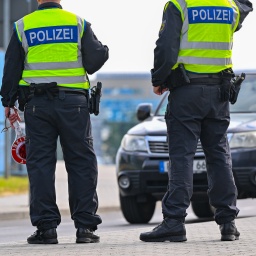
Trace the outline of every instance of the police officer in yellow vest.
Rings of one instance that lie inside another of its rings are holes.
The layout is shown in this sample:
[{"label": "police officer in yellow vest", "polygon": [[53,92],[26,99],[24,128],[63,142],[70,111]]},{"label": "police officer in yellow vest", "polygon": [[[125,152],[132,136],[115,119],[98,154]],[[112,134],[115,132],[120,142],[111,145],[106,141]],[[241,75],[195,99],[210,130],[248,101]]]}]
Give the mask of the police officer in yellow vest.
[{"label": "police officer in yellow vest", "polygon": [[177,242],[187,241],[186,230],[184,224],[193,191],[193,160],[199,138],[206,157],[208,181],[208,194],[210,204],[216,209],[215,220],[219,226],[221,234],[221,241],[231,241],[239,239],[239,234],[234,221],[239,211],[236,205],[237,191],[232,172],[231,157],[226,132],[230,122],[229,107],[229,100],[230,82],[233,76],[231,59],[233,39],[233,33],[241,28],[241,24],[247,15],[252,9],[252,4],[247,0],[172,0],[167,2],[164,8],[162,24],[154,53],[154,67],[151,71],[152,75],[153,92],[159,95],[168,90],[170,90],[165,118],[167,126],[170,165],[168,189],[162,201],[163,222],[151,231],[140,234],[140,240],[147,242],[162,242],[166,241]]},{"label": "police officer in yellow vest", "polygon": [[20,119],[17,113],[10,115],[10,108],[14,107],[17,96],[21,97],[26,96],[25,111],[27,167],[30,185],[30,216],[32,225],[37,227],[37,231],[26,240],[31,244],[54,244],[58,243],[56,228],[61,223],[61,216],[56,201],[55,187],[56,149],[58,136],[61,144],[68,177],[69,202],[71,215],[76,229],[76,243],[90,243],[99,242],[99,237],[94,232],[102,221],[99,215],[97,215],[98,201],[96,189],[98,172],[96,158],[93,147],[90,116],[88,108],[88,90],[90,86],[87,74],[92,74],[101,68],[108,58],[108,47],[101,44],[92,31],[91,24],[78,16],[62,9],[59,0],[38,0],[38,10],[15,22],[14,30],[6,54],[3,81],[1,91],[2,103],[5,108],[5,113],[11,123]]}]

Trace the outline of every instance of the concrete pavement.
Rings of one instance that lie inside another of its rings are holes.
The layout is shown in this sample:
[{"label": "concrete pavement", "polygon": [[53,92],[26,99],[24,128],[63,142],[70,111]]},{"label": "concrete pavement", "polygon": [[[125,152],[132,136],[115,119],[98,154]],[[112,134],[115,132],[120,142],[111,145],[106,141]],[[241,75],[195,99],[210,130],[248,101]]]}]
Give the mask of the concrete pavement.
[{"label": "concrete pavement", "polygon": [[[139,233],[151,230],[152,226],[145,228],[135,228],[131,225],[130,229],[122,230],[122,226],[118,231],[102,231],[99,229],[96,233],[102,238],[99,244],[75,244],[75,236],[70,237],[58,236],[59,244],[55,245],[28,245],[25,240],[12,243],[0,243],[0,255],[9,255],[30,256],[39,255],[45,256],[94,255],[99,256],[104,255],[144,255],[148,256],[157,254],[161,255],[176,256],[182,255],[197,256],[221,256],[256,256],[256,235],[256,217],[249,217],[247,218],[237,218],[236,224],[241,234],[240,240],[232,242],[221,242],[218,227],[215,222],[203,222],[190,224],[186,224],[187,234],[188,241],[183,243],[144,243],[139,240]],[[99,195],[99,211],[119,209],[118,190],[115,178],[115,166],[99,166],[98,197]],[[28,195],[20,195],[18,196],[10,196],[0,198],[0,220],[18,218],[28,218]],[[57,166],[56,177],[56,184],[57,202],[62,213],[69,213],[66,174],[64,163],[60,161]]]}]

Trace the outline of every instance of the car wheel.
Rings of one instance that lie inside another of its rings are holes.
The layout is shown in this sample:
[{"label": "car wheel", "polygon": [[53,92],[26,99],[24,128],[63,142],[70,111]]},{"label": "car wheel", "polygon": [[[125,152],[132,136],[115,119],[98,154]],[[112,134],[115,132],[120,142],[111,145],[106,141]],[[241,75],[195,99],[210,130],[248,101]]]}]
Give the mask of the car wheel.
[{"label": "car wheel", "polygon": [[125,218],[129,223],[133,224],[137,224],[148,223],[151,219],[154,213],[156,202],[152,200],[148,199],[148,201],[144,202],[137,202],[137,200],[136,196],[128,196],[124,197],[120,195],[120,203],[122,212]]},{"label": "car wheel", "polygon": [[208,201],[193,201],[191,202],[192,208],[193,210],[195,215],[200,218],[210,218],[214,216],[215,209],[214,207],[210,205]]}]

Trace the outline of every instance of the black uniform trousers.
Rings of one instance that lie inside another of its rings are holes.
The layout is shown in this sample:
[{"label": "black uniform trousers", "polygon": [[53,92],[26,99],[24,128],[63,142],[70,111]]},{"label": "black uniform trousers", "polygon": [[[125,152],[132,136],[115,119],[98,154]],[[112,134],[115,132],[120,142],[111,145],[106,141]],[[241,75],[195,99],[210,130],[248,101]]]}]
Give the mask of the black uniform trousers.
[{"label": "black uniform trousers", "polygon": [[186,210],[189,206],[193,191],[193,160],[196,150],[198,141],[200,138],[206,158],[208,185],[208,194],[210,204],[216,208],[215,217],[215,221],[219,224],[225,223],[234,219],[240,210],[236,207],[237,191],[232,171],[232,164],[230,151],[226,133],[230,121],[229,102],[220,102],[220,85],[198,85],[194,84],[179,87],[170,91],[166,114],[170,163],[168,189],[162,201],[162,208],[164,217],[179,219],[184,221],[186,216]]},{"label": "black uniform trousers", "polygon": [[102,221],[100,217],[96,213],[98,206],[98,200],[96,191],[98,171],[97,168],[97,162],[93,147],[93,142],[91,134],[91,125],[90,116],[88,108],[87,98],[82,94],[65,93],[61,91],[50,100],[46,94],[35,96],[26,104],[24,114],[26,130],[27,169],[30,185],[30,217],[33,226],[37,226],[38,230],[43,230],[57,227],[61,221],[60,213],[56,201],[55,185],[56,151],[58,137],[60,138],[68,179],[69,204],[71,213],[71,217],[74,221],[75,227],[90,228],[95,230]]}]

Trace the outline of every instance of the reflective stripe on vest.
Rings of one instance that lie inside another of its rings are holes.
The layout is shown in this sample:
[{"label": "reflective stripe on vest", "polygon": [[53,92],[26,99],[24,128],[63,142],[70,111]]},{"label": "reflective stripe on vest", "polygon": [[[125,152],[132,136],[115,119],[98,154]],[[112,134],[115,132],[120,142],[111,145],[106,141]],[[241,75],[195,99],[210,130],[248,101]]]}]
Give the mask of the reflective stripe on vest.
[{"label": "reflective stripe on vest", "polygon": [[203,73],[218,73],[224,69],[232,67],[232,60],[231,60],[233,40],[233,34],[238,24],[240,14],[236,5],[232,0],[225,1],[221,0],[203,0],[199,1],[195,0],[170,0],[180,12],[183,23],[181,35],[180,51],[179,52],[177,63],[173,68],[174,70],[178,65],[178,63],[184,63],[185,69],[192,72]]},{"label": "reflective stripe on vest", "polygon": [[82,63],[81,42],[81,38],[83,35],[85,23],[79,16],[57,8],[39,10],[32,13],[15,22],[16,29],[18,37],[21,43],[26,55],[22,77],[19,84],[22,85],[28,85],[32,83],[38,83],[57,82],[59,86],[62,86],[71,88],[88,89],[90,85],[88,80]]}]

